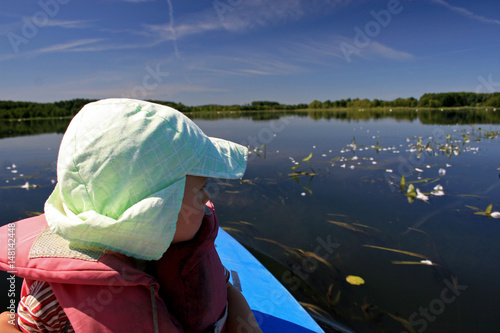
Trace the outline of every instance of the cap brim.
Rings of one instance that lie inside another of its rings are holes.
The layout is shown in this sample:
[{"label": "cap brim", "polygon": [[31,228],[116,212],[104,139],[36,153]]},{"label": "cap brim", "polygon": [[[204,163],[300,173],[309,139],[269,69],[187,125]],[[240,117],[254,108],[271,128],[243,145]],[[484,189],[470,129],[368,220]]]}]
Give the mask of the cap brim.
[{"label": "cap brim", "polygon": [[215,178],[232,179],[238,179],[243,177],[247,165],[248,149],[241,145],[222,139],[210,137],[209,138],[212,144],[208,146],[203,159],[188,172],[189,175]]}]

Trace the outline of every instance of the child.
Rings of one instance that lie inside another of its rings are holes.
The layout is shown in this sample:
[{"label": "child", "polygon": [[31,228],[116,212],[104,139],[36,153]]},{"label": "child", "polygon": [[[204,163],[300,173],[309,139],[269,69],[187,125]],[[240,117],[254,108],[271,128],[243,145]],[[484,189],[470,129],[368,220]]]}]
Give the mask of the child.
[{"label": "child", "polygon": [[[214,208],[204,187],[208,177],[223,178],[241,178],[246,168],[247,148],[228,141],[207,137],[191,120],[172,108],[142,101],[125,99],[109,99],[87,104],[72,120],[62,140],[57,165],[58,183],[45,205],[45,214],[15,223],[16,242],[14,267],[4,253],[0,254],[0,269],[14,272],[24,278],[17,321],[22,332],[37,332],[48,330],[66,332],[233,332],[244,327],[246,331],[261,332],[248,305],[239,291],[228,282],[228,275],[217,254],[213,242],[219,230]],[[6,325],[13,330],[18,329],[6,321],[10,314],[2,313],[0,328]],[[2,226],[1,244],[7,244],[7,230]]]}]

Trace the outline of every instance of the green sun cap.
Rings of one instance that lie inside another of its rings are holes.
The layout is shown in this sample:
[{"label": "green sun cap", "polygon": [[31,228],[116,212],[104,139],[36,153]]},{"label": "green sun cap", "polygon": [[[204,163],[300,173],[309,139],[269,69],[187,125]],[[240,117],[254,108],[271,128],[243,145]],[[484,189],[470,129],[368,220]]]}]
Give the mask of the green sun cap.
[{"label": "green sun cap", "polygon": [[68,240],[97,246],[141,259],[152,260],[159,259],[169,246],[175,233],[177,217],[181,207],[186,175],[231,179],[241,178],[245,172],[248,152],[247,148],[226,140],[207,137],[196,124],[180,112],[167,106],[132,99],[107,99],[88,104],[73,118],[62,140],[58,157],[57,172],[58,183],[45,204],[46,218],[51,229]]}]

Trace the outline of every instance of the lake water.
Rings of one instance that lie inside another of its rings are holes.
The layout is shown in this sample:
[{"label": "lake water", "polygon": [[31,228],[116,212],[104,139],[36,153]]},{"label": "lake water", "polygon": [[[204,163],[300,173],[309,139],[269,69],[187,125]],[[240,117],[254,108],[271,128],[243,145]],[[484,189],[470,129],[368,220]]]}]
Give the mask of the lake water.
[{"label": "lake water", "polygon": [[[227,139],[253,147],[244,181],[213,181],[208,186],[222,226],[255,254],[321,323],[342,322],[357,332],[494,332],[499,324],[496,305],[500,295],[500,241],[500,219],[490,218],[483,212],[492,204],[491,212],[500,211],[500,112],[491,110],[478,112],[440,111],[373,112],[353,111],[349,113],[252,113],[210,114],[210,120],[197,115],[192,118],[208,135]],[[53,124],[59,133],[50,133],[44,122],[24,124],[2,123],[0,146],[0,224],[6,224],[42,211],[44,202],[54,187],[58,146],[62,137],[64,122]],[[359,276],[365,281],[363,285],[352,285],[345,279],[349,276]],[[5,275],[1,275],[2,290],[6,290]],[[402,190],[400,183],[403,175],[405,182]],[[408,195],[410,185],[416,190]]]}]

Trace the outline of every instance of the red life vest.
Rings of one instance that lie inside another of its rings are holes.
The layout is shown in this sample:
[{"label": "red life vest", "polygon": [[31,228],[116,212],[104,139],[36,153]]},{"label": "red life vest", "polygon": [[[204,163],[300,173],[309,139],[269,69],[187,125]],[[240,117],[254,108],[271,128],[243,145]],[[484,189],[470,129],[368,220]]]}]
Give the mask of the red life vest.
[{"label": "red life vest", "polygon": [[[64,245],[65,240],[51,232],[43,215],[2,226],[0,230],[0,269],[24,278],[21,297],[29,292],[31,284],[36,280],[48,282],[76,332],[196,332],[182,326],[197,327],[199,319],[204,323],[210,322],[198,316],[178,321],[174,314],[180,311],[175,308],[185,309],[186,313],[191,313],[195,307],[201,308],[193,300],[200,300],[199,291],[210,288],[207,283],[216,281],[220,275],[217,269],[205,270],[203,274],[185,274],[177,269],[181,266],[169,268],[163,260],[166,256],[158,262],[160,272],[165,269],[162,279],[170,272],[183,275],[198,276],[198,279],[190,279],[191,283],[201,285],[185,293],[186,298],[174,300],[167,306],[160,295],[160,283],[152,276],[136,268],[126,256],[94,247],[73,248],[74,244]],[[223,293],[224,307],[218,305],[223,302],[218,297],[212,305],[210,298],[202,298],[209,302],[200,306],[214,310],[204,312],[208,317],[213,311],[218,313],[212,324],[220,318],[220,314],[225,309],[226,287],[223,275],[224,292],[220,291],[222,284],[218,284],[213,291],[218,290]],[[205,269],[211,265],[205,262],[219,256],[208,247],[195,251],[200,258],[199,267]],[[9,258],[8,245],[12,235],[15,235],[15,266]],[[210,204],[213,215],[205,218],[212,222],[204,224],[218,228],[215,212]],[[173,284],[166,287],[165,296],[173,290],[181,289],[180,285]],[[187,252],[179,251],[185,258],[189,257]],[[182,283],[182,288],[187,288],[182,280],[175,283]]]},{"label": "red life vest", "polygon": [[171,245],[157,264],[157,277],[161,286],[160,293],[167,304],[169,310],[177,319],[186,332],[207,332],[211,330],[214,323],[220,319],[225,313],[227,298],[227,288],[225,276],[225,270],[216,251],[214,242],[218,232],[218,223],[213,205],[209,202],[206,207],[206,213],[199,230],[192,240]]}]

